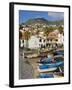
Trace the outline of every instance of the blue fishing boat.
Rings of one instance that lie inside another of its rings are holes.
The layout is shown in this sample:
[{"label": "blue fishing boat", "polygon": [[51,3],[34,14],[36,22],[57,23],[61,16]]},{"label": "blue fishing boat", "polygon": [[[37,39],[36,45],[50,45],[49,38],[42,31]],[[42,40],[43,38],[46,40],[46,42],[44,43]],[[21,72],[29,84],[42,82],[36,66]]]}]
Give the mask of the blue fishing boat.
[{"label": "blue fishing boat", "polygon": [[52,72],[56,70],[57,68],[58,67],[48,68],[40,69],[38,66],[38,71],[41,73],[47,72],[51,72],[52,70]]},{"label": "blue fishing boat", "polygon": [[64,72],[64,66],[62,66],[60,67],[62,72]]},{"label": "blue fishing boat", "polygon": [[46,58],[41,58],[40,61],[44,61],[51,60],[49,58],[45,57]]},{"label": "blue fishing boat", "polygon": [[64,66],[62,65],[58,67],[57,68],[53,73],[59,73],[57,72],[61,73],[64,73]]},{"label": "blue fishing boat", "polygon": [[53,55],[64,55],[64,50],[57,50],[53,52]]},{"label": "blue fishing boat", "polygon": [[57,62],[59,62],[64,61],[64,57],[56,57],[53,59]]},{"label": "blue fishing boat", "polygon": [[39,69],[47,69],[57,67],[61,65],[64,65],[64,62],[56,62],[58,63],[49,64],[45,64],[39,65]]},{"label": "blue fishing boat", "polygon": [[39,77],[42,78],[54,78],[53,74],[50,74],[40,73]]},{"label": "blue fishing boat", "polygon": [[51,54],[48,54],[47,57],[41,57],[40,61],[38,63],[46,64],[47,63],[54,63],[55,61],[51,59],[53,58],[53,54],[49,55]]},{"label": "blue fishing boat", "polygon": [[57,55],[64,55],[64,51],[56,51]]},{"label": "blue fishing boat", "polygon": [[54,77],[64,77],[64,66],[62,65],[58,67],[57,68],[53,73]]},{"label": "blue fishing boat", "polygon": [[52,60],[43,60],[36,63],[44,64],[47,64],[56,63],[56,61]]}]

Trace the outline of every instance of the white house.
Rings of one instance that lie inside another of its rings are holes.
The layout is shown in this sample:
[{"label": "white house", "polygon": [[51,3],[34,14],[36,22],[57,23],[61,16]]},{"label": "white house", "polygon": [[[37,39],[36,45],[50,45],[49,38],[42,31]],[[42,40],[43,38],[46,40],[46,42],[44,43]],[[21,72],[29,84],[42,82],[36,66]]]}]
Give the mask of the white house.
[{"label": "white house", "polygon": [[21,48],[26,47],[26,41],[23,36],[24,32],[24,30],[20,29],[20,31],[22,35],[22,36],[19,40],[19,45]]},{"label": "white house", "polygon": [[64,38],[63,34],[58,34],[58,43],[60,44],[64,44]]},{"label": "white house", "polygon": [[41,48],[45,48],[46,46],[46,38],[45,37],[43,38],[44,37],[39,37],[39,47]]},{"label": "white house", "polygon": [[26,40],[22,39],[20,39],[19,42],[21,48],[26,47]]},{"label": "white house", "polygon": [[31,36],[28,42],[28,48],[32,49],[36,49],[39,48],[39,39],[35,36]]},{"label": "white house", "polygon": [[[61,44],[59,45],[63,45],[64,43],[64,38],[63,34],[60,34],[58,30],[54,30],[56,31],[50,33],[48,36],[48,38],[45,37],[43,32],[42,31],[38,33],[40,34],[38,35],[35,34],[30,37],[28,41],[28,48],[33,49],[43,48],[48,47],[53,45],[53,46]],[[20,40],[20,47],[26,47],[27,43],[25,39],[24,38],[23,36]],[[19,30],[22,32],[23,34],[23,30]]]},{"label": "white house", "polygon": [[47,42],[47,46],[51,46],[54,47],[59,45],[63,45],[64,43],[64,38],[63,34],[60,34],[58,30],[54,30],[56,31],[51,32],[48,37]]},{"label": "white house", "polygon": [[34,35],[36,36],[32,35],[29,40],[28,43],[28,48],[33,49],[42,48],[40,47],[45,47],[46,45],[46,39],[41,37],[39,37],[36,35]]}]

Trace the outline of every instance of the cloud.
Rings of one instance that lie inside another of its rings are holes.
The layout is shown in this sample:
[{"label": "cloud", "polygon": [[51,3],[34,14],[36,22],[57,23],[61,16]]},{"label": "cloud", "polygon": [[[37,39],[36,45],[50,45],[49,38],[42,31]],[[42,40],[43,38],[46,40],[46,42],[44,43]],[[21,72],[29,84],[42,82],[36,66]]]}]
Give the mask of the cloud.
[{"label": "cloud", "polygon": [[64,18],[64,13],[62,12],[48,12],[48,16],[60,18]]}]

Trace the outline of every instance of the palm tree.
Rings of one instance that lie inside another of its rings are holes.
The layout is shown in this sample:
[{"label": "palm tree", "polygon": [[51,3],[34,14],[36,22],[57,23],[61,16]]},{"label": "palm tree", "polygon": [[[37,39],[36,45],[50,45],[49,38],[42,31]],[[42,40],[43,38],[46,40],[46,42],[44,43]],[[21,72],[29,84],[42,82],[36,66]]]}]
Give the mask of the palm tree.
[{"label": "palm tree", "polygon": [[19,30],[19,39],[23,38],[22,37],[22,34]]},{"label": "palm tree", "polygon": [[48,37],[49,31],[48,33],[48,28],[46,26],[43,31],[44,31],[44,36]]},{"label": "palm tree", "polygon": [[19,27],[19,31],[21,29],[23,29],[23,27],[20,23]]},{"label": "palm tree", "polygon": [[24,31],[24,38],[26,41],[26,48],[28,48],[28,41],[31,35],[31,32],[27,31]]},{"label": "palm tree", "polygon": [[48,37],[49,33],[53,31],[52,27],[45,27],[44,30],[44,36]]},{"label": "palm tree", "polygon": [[64,28],[61,26],[59,26],[58,29],[60,33],[60,34],[64,33]]}]

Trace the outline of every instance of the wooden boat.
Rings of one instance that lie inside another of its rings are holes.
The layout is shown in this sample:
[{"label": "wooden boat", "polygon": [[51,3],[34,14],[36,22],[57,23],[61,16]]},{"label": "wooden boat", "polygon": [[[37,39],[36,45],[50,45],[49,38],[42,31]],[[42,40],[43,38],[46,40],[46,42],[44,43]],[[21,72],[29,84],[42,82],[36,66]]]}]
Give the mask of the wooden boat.
[{"label": "wooden boat", "polygon": [[53,54],[49,54],[47,55],[48,59],[52,59],[53,58]]},{"label": "wooden boat", "polygon": [[40,57],[51,57],[49,58],[53,57],[53,52],[52,51],[49,51],[45,52],[40,52]]},{"label": "wooden boat", "polygon": [[58,67],[58,70],[59,71],[55,70],[54,75],[54,77],[63,77],[64,75],[64,66],[63,65]]},{"label": "wooden boat", "polygon": [[57,69],[57,67],[52,68],[40,69],[38,66],[38,71],[41,72],[49,72],[53,71]]},{"label": "wooden boat", "polygon": [[44,73],[40,73],[39,77],[42,78],[54,78],[53,74],[50,74],[46,73],[48,74]]},{"label": "wooden boat", "polygon": [[47,69],[51,68],[58,67],[65,64],[63,63],[65,62],[55,62],[57,63],[45,64],[39,65],[39,68],[42,69]]},{"label": "wooden boat", "polygon": [[24,57],[27,58],[35,58],[40,56],[37,54],[30,54]]},{"label": "wooden boat", "polygon": [[64,77],[64,72],[56,72],[58,73],[54,73],[54,77]]},{"label": "wooden boat", "polygon": [[64,57],[62,56],[57,55],[57,56],[54,57],[54,59],[57,63],[58,62],[64,61]]},{"label": "wooden boat", "polygon": [[43,64],[49,64],[56,63],[56,61],[52,60],[47,60],[49,59],[45,60],[45,59],[36,63]]},{"label": "wooden boat", "polygon": [[57,55],[64,55],[64,52],[62,51],[57,51],[57,53],[56,51]]}]

